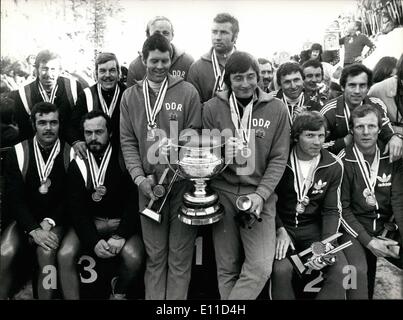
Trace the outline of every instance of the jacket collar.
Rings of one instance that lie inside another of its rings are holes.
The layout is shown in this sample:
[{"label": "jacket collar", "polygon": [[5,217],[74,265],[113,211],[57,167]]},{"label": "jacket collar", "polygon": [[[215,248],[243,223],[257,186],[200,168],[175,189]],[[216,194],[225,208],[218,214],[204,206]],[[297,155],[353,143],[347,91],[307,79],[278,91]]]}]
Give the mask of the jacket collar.
[{"label": "jacket collar", "polygon": [[[350,145],[345,148],[345,152],[344,159],[347,161],[353,162],[357,162],[357,160],[355,157],[353,150],[353,145]],[[381,160],[387,158],[387,159],[389,158],[389,154],[384,155],[383,153],[385,149],[385,145],[380,141],[378,140],[377,144],[380,150],[380,158]]]},{"label": "jacket collar", "polygon": [[[320,151],[320,156],[321,154],[320,160],[316,169],[329,166],[337,162],[336,157],[326,150],[322,148]],[[290,157],[289,155],[287,166],[291,168],[291,166]],[[291,153],[292,147],[290,150],[290,154],[291,156]]]}]

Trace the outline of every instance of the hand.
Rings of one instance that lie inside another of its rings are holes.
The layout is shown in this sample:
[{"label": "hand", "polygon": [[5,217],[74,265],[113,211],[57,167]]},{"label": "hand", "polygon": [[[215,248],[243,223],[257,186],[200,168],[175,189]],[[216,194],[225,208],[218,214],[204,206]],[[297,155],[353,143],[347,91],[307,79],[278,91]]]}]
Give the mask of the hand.
[{"label": "hand", "polygon": [[80,159],[86,159],[87,157],[87,152],[86,154],[87,148],[86,143],[83,141],[79,141],[73,144],[75,145],[72,146],[74,150],[76,155],[78,155]]},{"label": "hand", "polygon": [[95,245],[94,250],[95,253],[98,257],[103,258],[110,258],[115,256],[116,255],[109,251],[110,249],[110,245],[104,240],[102,239],[98,241],[99,242]]},{"label": "hand", "polygon": [[54,232],[50,231],[47,231],[39,228],[34,230],[29,233],[33,239],[36,244],[40,246],[46,250],[56,250],[59,246],[59,241],[58,237]]},{"label": "hand", "polygon": [[388,257],[399,258],[399,255],[396,254],[387,247],[389,246],[394,246],[399,244],[396,241],[388,239],[389,240],[385,240],[377,238],[372,238],[372,240],[368,243],[367,248],[377,257]]},{"label": "hand", "polygon": [[403,140],[397,136],[393,135],[395,136],[392,136],[385,148],[385,150],[383,154],[387,154],[389,151],[389,162],[391,163],[396,160],[402,157],[403,149]]},{"label": "hand", "polygon": [[298,106],[295,108],[294,109],[293,119],[294,119],[301,113],[307,110],[308,109],[304,106]]},{"label": "hand", "polygon": [[50,231],[52,228],[52,226],[48,221],[44,220],[40,223],[41,228],[46,231]]},{"label": "hand", "polygon": [[113,254],[115,255],[119,253],[123,247],[126,241],[124,238],[119,238],[119,239],[110,237],[107,243],[108,243],[110,247],[109,251]]},{"label": "hand", "polygon": [[253,213],[256,217],[256,218],[260,218],[260,215],[262,211],[264,202],[263,198],[259,195],[255,193],[252,193],[247,195],[250,199],[252,201],[252,205],[249,211],[249,212]]},{"label": "hand", "polygon": [[225,159],[228,160],[233,159],[236,155],[238,151],[238,139],[234,137],[230,137],[225,145]]},{"label": "hand", "polygon": [[145,179],[140,183],[139,188],[144,196],[150,199],[155,201],[158,199],[154,194],[152,190],[153,186],[154,188],[154,183],[148,179]]},{"label": "hand", "polygon": [[353,135],[351,133],[347,134],[344,138],[344,142],[346,146],[348,146],[352,144],[353,142]]},{"label": "hand", "polygon": [[289,245],[295,251],[295,247],[289,235],[284,227],[279,227],[281,228],[277,229],[276,236],[275,255],[275,259],[280,260],[285,258]]}]

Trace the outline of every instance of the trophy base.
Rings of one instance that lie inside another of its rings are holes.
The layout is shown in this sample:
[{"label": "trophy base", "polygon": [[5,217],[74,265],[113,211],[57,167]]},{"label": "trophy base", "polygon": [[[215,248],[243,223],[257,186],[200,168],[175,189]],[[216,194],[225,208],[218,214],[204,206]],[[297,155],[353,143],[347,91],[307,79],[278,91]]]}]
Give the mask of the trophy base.
[{"label": "trophy base", "polygon": [[162,217],[162,215],[148,208],[145,208],[144,210],[140,212],[140,213],[157,222],[157,223],[161,223]]},{"label": "trophy base", "polygon": [[218,221],[223,217],[224,213],[224,207],[218,203],[212,206],[203,208],[189,208],[182,205],[181,210],[178,216],[179,220],[184,223],[190,225],[205,225],[212,224]]}]

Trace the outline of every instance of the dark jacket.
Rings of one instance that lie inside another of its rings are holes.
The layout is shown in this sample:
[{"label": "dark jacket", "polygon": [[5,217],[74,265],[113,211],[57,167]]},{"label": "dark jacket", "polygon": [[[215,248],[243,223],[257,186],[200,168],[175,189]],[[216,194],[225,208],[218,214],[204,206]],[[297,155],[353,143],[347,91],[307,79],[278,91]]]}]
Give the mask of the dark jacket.
[{"label": "dark jacket", "polygon": [[[70,158],[70,147],[65,143],[61,141],[60,151],[56,158],[50,175],[51,185],[47,194],[39,193],[40,181],[37,169],[33,146],[33,139],[29,139],[15,146],[8,154],[5,160],[4,166],[5,184],[6,192],[12,216],[27,234],[31,231],[40,227],[39,223],[46,217],[51,218],[55,221],[56,225],[60,225],[65,223],[64,214],[66,195],[65,183],[67,176],[67,168]],[[23,155],[23,165],[21,171],[17,158],[17,153]],[[47,159],[46,153],[42,152],[45,162]]]},{"label": "dark jacket", "polygon": [[278,195],[276,228],[283,226],[287,229],[291,229],[310,224],[320,224],[322,232],[322,239],[326,238],[336,233],[339,227],[341,214],[341,203],[340,196],[343,171],[343,166],[340,160],[326,150],[321,149],[321,158],[315,171],[312,185],[307,194],[310,200],[303,214],[296,215],[297,195],[294,189],[294,174],[289,160],[283,176],[276,189]]},{"label": "dark jacket", "polygon": [[377,212],[374,207],[367,204],[363,195],[363,191],[366,187],[364,180],[360,172],[357,160],[354,155],[352,146],[348,146],[342,154],[344,166],[345,167],[342,188],[342,201],[343,207],[342,220],[342,224],[346,231],[358,239],[364,247],[370,242],[372,236],[379,235],[383,228],[383,224],[389,220],[392,214],[394,215],[402,237],[403,239],[403,163],[402,159],[389,164],[389,155],[383,155],[384,147],[380,146],[380,153],[381,157],[377,177],[377,183],[375,187],[375,194],[379,207]]},{"label": "dark jacket", "polygon": [[[116,232],[117,235],[127,239],[139,229],[138,194],[137,188],[131,180],[127,171],[122,169],[118,159],[118,153],[116,149],[112,147],[112,154],[106,172],[104,184],[107,190],[106,194],[99,203],[92,200],[92,195],[94,188],[90,177],[90,173],[88,165],[88,160],[83,161],[77,158],[71,162],[68,173],[68,178],[69,202],[68,210],[73,222],[74,227],[81,242],[89,249],[93,250],[97,242],[102,239],[95,226],[94,217],[111,218],[121,218],[120,224]],[[77,163],[84,166],[85,171],[83,176]]]},{"label": "dark jacket", "polygon": [[[321,113],[325,118],[327,122],[327,126],[328,134],[326,138],[326,147],[331,153],[337,154],[345,147],[344,138],[349,132],[349,129],[346,123],[346,119],[344,115],[345,100],[343,95],[332,100],[322,108]],[[391,126],[390,121],[386,113],[386,107],[381,100],[373,97],[366,97],[362,103],[371,105],[377,108],[382,116],[382,127],[379,136],[380,140],[385,144],[389,141],[393,134],[393,130]]]}]

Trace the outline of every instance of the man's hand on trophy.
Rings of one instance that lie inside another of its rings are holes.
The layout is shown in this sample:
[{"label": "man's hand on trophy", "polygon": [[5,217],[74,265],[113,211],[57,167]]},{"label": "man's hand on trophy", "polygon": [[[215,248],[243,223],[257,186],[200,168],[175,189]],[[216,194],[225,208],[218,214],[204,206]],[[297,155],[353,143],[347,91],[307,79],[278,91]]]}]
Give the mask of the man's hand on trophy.
[{"label": "man's hand on trophy", "polygon": [[152,189],[154,185],[154,184],[151,180],[146,178],[140,183],[139,188],[144,195],[145,196],[150,199],[155,201],[158,199],[154,194]]},{"label": "man's hand on trophy", "polygon": [[225,159],[228,160],[233,159],[236,155],[238,151],[238,139],[234,137],[230,137],[227,141],[225,147]]},{"label": "man's hand on trophy", "polygon": [[262,197],[256,193],[252,193],[247,195],[250,199],[252,203],[251,207],[249,211],[251,213],[255,215],[258,220],[260,219],[260,215],[262,211],[263,207],[264,201]]},{"label": "man's hand on trophy", "polygon": [[367,248],[377,257],[386,257],[399,258],[399,254],[398,256],[394,251],[389,248],[389,246],[395,246],[399,243],[395,241],[390,239],[386,239],[372,238],[372,240],[368,243]]},{"label": "man's hand on trophy", "polygon": [[280,260],[285,258],[289,247],[291,247],[295,251],[295,247],[288,233],[284,227],[281,227],[277,229],[276,235],[275,260]]}]

